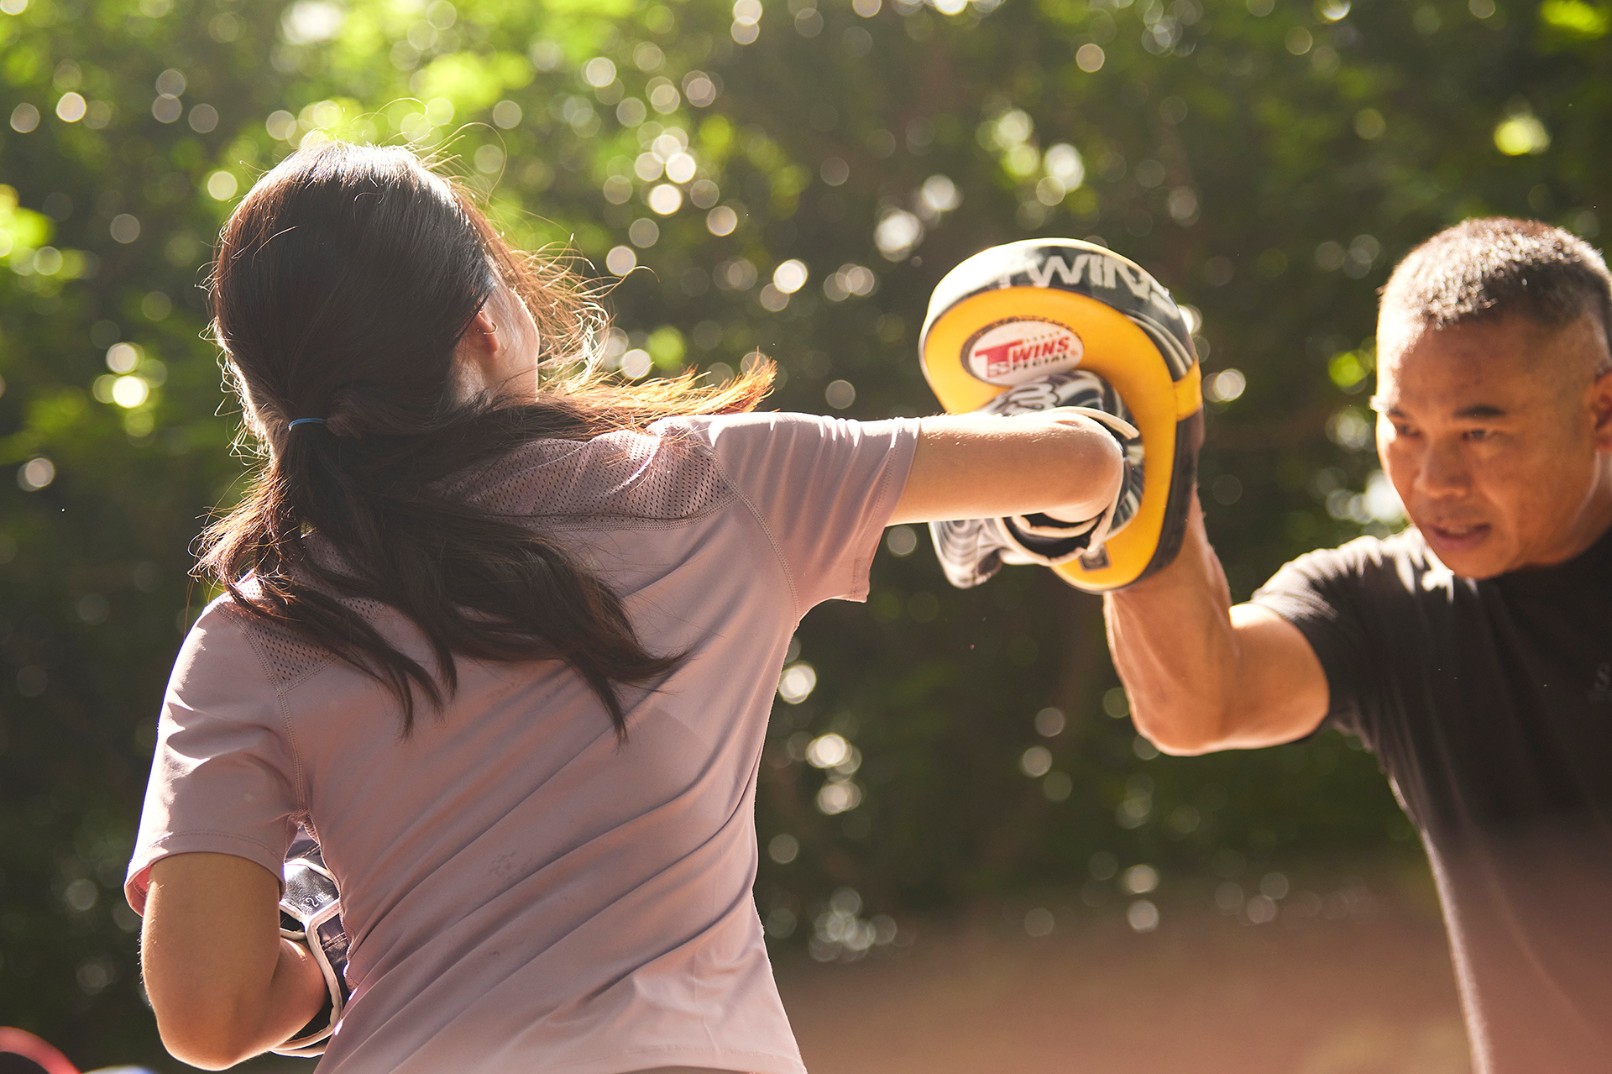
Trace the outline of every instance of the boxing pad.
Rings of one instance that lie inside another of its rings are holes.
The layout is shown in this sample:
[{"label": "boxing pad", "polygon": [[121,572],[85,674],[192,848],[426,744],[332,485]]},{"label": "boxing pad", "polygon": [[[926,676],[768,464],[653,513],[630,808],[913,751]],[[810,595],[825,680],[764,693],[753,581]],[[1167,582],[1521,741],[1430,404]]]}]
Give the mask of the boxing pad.
[{"label": "boxing pad", "polygon": [[1166,290],[1143,268],[1103,247],[1074,239],[1048,238],[1013,242],[973,255],[946,274],[934,290],[919,343],[924,375],[944,410],[955,413],[982,409],[1002,394],[1039,382],[1075,374],[1092,384],[1092,397],[1117,394],[1119,407],[1078,400],[1121,415],[1138,427],[1141,442],[1126,445],[1131,474],[1102,546],[1051,567],[1070,585],[1096,593],[1126,586],[1169,564],[1179,549],[1196,480],[1196,458],[1203,436],[1200,369],[1185,318]]}]

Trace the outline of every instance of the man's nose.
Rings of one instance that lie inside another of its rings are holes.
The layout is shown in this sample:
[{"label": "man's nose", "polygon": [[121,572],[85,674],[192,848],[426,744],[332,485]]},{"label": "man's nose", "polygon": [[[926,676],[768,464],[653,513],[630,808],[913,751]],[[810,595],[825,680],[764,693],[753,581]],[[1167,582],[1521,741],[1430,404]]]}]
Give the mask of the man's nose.
[{"label": "man's nose", "polygon": [[1458,441],[1440,440],[1428,444],[1424,452],[1418,478],[1418,484],[1425,495],[1436,497],[1448,497],[1466,494],[1470,487],[1470,468]]}]

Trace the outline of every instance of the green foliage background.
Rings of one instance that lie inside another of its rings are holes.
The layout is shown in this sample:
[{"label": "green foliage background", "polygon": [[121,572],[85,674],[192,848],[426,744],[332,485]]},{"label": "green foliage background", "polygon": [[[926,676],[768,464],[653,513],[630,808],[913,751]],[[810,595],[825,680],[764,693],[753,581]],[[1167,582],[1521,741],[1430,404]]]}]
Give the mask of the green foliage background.
[{"label": "green foliage background", "polygon": [[[737,0],[0,0],[0,557],[0,1017],[65,1043],[81,1065],[159,1059],[137,986],[134,918],[119,896],[169,661],[207,594],[188,578],[187,546],[205,515],[239,489],[236,416],[222,400],[201,290],[211,238],[239,192],[305,137],[416,143],[487,194],[499,222],[524,245],[574,249],[601,279],[638,265],[613,291],[612,357],[631,373],[698,368],[720,378],[759,348],[784,370],[777,406],[871,418],[933,409],[914,356],[927,293],[949,266],[985,246],[1035,234],[1094,238],[1145,264],[1199,315],[1210,405],[1202,484],[1212,533],[1241,597],[1289,555],[1393,524],[1375,476],[1367,412],[1375,290],[1396,258],[1430,231],[1474,213],[1539,215],[1599,241],[1612,151],[1612,12],[1603,0],[1318,0]],[[1372,761],[1332,734],[1261,755],[1160,759],[1134,736],[1104,648],[1098,602],[1024,569],[968,593],[947,589],[919,532],[896,530],[875,565],[870,607],[833,606],[811,616],[762,767],[760,909],[778,945],[857,958],[916,915],[1008,903],[1049,887],[1080,887],[1093,910],[1124,907],[1123,869],[1151,864],[1165,893],[1195,877],[1256,877],[1276,861],[1415,850]]]}]

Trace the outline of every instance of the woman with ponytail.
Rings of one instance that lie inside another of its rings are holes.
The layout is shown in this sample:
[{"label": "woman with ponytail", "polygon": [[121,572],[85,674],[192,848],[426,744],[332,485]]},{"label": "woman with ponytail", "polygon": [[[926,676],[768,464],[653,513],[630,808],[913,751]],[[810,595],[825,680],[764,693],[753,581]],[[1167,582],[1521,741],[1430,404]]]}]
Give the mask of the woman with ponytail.
[{"label": "woman with ponytail", "polygon": [[1065,411],[1011,418],[970,415],[864,423],[754,410],[771,383],[766,363],[722,388],[685,378],[631,385],[597,374],[587,360],[601,329],[599,309],[561,267],[512,251],[467,196],[404,150],[335,144],[299,151],[261,179],[221,232],[211,282],[216,337],[262,459],[246,496],[203,537],[200,569],[223,590],[185,639],[170,683],[127,894],[144,916],[144,977],[166,1046],[191,1064],[218,1069],[300,1038],[333,1001],[317,958],[279,919],[286,853],[302,828],[323,847],[318,873],[339,885],[347,959],[340,1021],[325,1046],[321,1071],[589,1074],[689,1070],[799,1074],[804,1069],[777,996],[750,892],[758,855],[752,818],[758,759],[779,671],[800,616],[827,598],[859,599],[884,525],[1060,509],[1069,517],[1095,517],[1113,500],[1123,475],[1117,443],[1096,421]]}]

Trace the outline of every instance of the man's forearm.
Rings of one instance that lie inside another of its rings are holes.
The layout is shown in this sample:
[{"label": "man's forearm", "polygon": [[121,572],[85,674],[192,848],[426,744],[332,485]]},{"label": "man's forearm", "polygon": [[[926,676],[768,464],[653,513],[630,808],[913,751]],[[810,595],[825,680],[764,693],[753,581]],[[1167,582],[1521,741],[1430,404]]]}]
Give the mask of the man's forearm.
[{"label": "man's forearm", "polygon": [[1192,753],[1211,748],[1224,736],[1228,705],[1238,667],[1236,640],[1230,620],[1231,598],[1223,569],[1208,542],[1200,508],[1193,506],[1181,551],[1171,565],[1149,579],[1105,595],[1105,611],[1110,649],[1131,703],[1132,715],[1139,730],[1166,752]]}]

